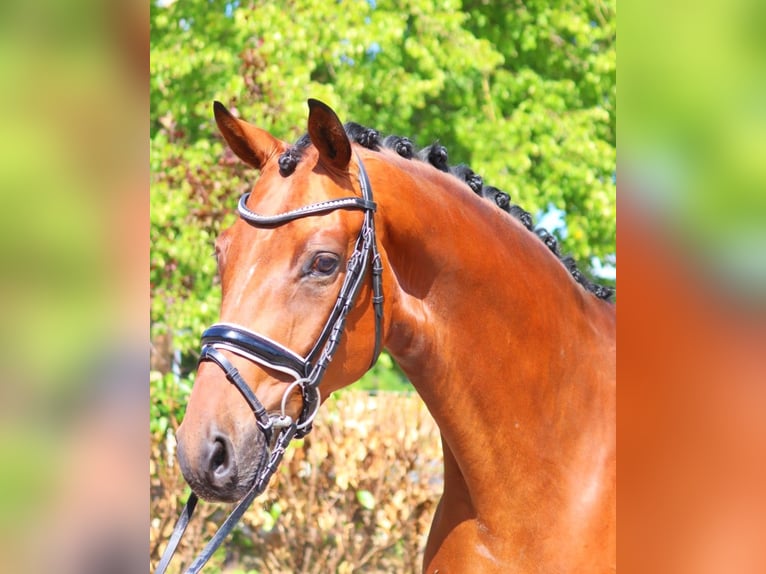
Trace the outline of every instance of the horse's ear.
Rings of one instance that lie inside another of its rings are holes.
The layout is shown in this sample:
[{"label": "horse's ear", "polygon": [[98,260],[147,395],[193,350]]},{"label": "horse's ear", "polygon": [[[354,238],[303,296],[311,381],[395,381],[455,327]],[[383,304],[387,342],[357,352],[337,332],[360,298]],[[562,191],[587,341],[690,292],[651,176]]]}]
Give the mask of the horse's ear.
[{"label": "horse's ear", "polygon": [[256,127],[243,120],[236,118],[220,102],[215,101],[213,106],[216,122],[220,131],[235,154],[246,163],[260,170],[267,161],[273,154],[284,151],[287,147],[285,143],[274,137],[266,131]]},{"label": "horse's ear", "polygon": [[351,145],[342,124],[334,111],[324,103],[314,99],[308,99],[309,108],[308,133],[311,140],[319,152],[321,162],[344,171],[348,166],[351,156]]}]

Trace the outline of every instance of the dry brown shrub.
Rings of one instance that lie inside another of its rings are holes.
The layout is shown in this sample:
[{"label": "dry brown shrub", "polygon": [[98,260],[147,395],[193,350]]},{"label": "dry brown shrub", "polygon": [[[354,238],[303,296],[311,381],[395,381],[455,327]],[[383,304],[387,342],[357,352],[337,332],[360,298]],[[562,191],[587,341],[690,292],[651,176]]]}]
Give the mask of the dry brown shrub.
[{"label": "dry brown shrub", "polygon": [[[223,546],[212,559],[207,571],[314,574],[363,572],[420,573],[423,549],[435,506],[442,489],[442,468],[438,429],[419,397],[382,393],[375,396],[360,392],[347,392],[328,401],[322,408],[310,435],[301,441],[294,441],[266,492],[258,499]],[[151,559],[156,564],[188,492],[173,459],[172,440],[152,444],[151,477],[152,498]],[[223,521],[231,506],[200,503],[170,571],[182,571]]]}]

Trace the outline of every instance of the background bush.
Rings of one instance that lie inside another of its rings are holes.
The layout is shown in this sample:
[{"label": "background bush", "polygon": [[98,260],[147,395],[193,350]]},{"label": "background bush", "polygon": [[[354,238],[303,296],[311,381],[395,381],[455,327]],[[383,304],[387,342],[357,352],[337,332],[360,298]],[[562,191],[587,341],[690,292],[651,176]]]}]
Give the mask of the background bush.
[{"label": "background bush", "polygon": [[[420,573],[422,553],[435,506],[442,491],[442,467],[438,428],[417,396],[386,393],[376,396],[361,392],[347,392],[327,401],[320,411],[311,435],[292,443],[266,492],[259,497],[210,563],[209,572],[219,572],[230,565],[230,572],[323,574],[333,572]],[[156,564],[189,492],[174,459],[174,431],[172,427],[167,432],[153,432],[151,471],[152,502],[151,559]],[[232,506],[200,502],[170,571],[182,572],[220,525]]]}]

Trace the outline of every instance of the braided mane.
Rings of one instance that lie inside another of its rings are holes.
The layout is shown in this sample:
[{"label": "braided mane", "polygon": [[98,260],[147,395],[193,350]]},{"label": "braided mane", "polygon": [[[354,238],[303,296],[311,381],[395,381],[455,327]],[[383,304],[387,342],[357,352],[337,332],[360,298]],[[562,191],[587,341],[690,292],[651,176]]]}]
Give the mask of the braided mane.
[{"label": "braided mane", "polygon": [[[391,135],[382,138],[377,130],[352,122],[343,125],[350,140],[372,151],[379,151],[381,146],[392,150],[404,158],[428,163],[439,170],[450,174],[467,184],[474,193],[496,205],[497,207],[519,220],[527,230],[536,235],[561,262],[577,282],[598,298],[609,301],[613,298],[614,288],[593,283],[578,267],[572,255],[561,255],[556,237],[544,228],[535,228],[532,215],[519,206],[512,203],[509,195],[495,187],[484,184],[482,177],[463,164],[449,166],[447,149],[437,141],[419,150],[414,145],[410,138]],[[278,162],[281,176],[286,177],[293,173],[302,157],[305,150],[311,143],[308,135],[304,134],[280,156]]]}]

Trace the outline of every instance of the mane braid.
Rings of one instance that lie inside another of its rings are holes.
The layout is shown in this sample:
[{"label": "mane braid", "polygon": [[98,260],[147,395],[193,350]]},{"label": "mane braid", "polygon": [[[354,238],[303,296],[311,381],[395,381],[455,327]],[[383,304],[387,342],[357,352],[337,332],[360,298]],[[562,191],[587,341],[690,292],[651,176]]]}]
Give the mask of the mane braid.
[{"label": "mane braid", "polygon": [[425,148],[424,148],[417,153],[418,158],[429,163],[438,170],[449,173],[448,158],[447,148],[443,146],[437,141]]},{"label": "mane braid", "polygon": [[510,196],[493,186],[484,185],[486,186],[482,186],[480,196],[493,202],[504,211],[511,214]]},{"label": "mane braid", "polygon": [[482,177],[474,172],[467,166],[463,164],[458,165],[453,167],[449,167],[449,172],[453,175],[464,181],[475,194],[482,196],[483,181]]},{"label": "mane braid", "polygon": [[350,140],[359,144],[368,149],[375,151],[379,151],[380,141],[379,132],[374,129],[365,127],[353,122],[347,122],[344,126],[345,131]]},{"label": "mane braid", "polygon": [[512,204],[509,208],[509,213],[516,218],[530,231],[534,231],[534,225],[533,220],[531,214],[516,204]]},{"label": "mane braid", "polygon": [[[343,125],[347,135],[351,141],[373,151],[380,151],[381,146],[392,150],[400,156],[404,158],[428,163],[438,170],[449,173],[466,184],[475,194],[489,201],[518,220],[529,231],[535,234],[560,261],[577,283],[600,299],[611,301],[615,292],[614,288],[593,283],[577,266],[573,256],[561,254],[556,237],[544,228],[535,228],[531,214],[512,202],[509,195],[495,187],[483,184],[483,178],[464,164],[449,167],[447,149],[437,141],[417,151],[409,138],[392,135],[382,138],[377,130],[363,126],[354,122],[349,122]],[[281,176],[286,177],[293,173],[310,143],[308,135],[304,134],[280,156],[278,162]]]},{"label": "mane braid", "polygon": [[412,159],[415,153],[414,146],[410,139],[406,137],[394,136],[392,135],[385,138],[382,143],[384,147],[394,150],[397,154],[406,159]]},{"label": "mane braid", "polygon": [[280,174],[284,177],[291,175],[295,170],[305,151],[309,146],[311,142],[308,134],[303,134],[298,140],[279,157],[278,162]]},{"label": "mane braid", "polygon": [[550,250],[560,258],[561,256],[558,246],[558,242],[555,236],[543,228],[537,228],[535,232]]}]

